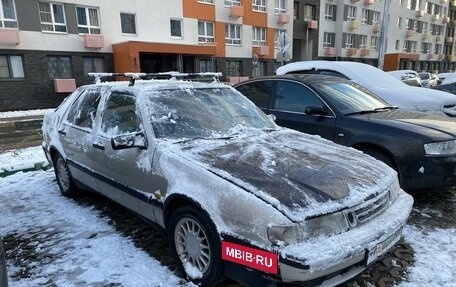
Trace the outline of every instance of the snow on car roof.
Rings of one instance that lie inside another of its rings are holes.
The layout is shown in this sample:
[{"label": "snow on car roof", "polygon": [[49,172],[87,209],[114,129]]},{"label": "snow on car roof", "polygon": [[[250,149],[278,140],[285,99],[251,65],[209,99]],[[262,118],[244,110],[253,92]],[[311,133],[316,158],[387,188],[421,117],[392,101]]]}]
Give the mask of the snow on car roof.
[{"label": "snow on car roof", "polygon": [[456,82],[456,73],[448,73],[442,77],[444,77],[444,79],[441,84],[443,85],[450,84]]}]

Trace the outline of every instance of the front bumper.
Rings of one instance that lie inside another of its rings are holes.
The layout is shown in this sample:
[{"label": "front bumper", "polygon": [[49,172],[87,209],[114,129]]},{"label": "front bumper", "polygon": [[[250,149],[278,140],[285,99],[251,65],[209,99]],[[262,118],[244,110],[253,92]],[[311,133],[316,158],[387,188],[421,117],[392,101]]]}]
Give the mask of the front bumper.
[{"label": "front bumper", "polygon": [[402,186],[407,189],[432,189],[456,186],[456,156],[427,156],[424,161],[423,165],[410,167],[408,168],[406,173],[402,176]]},{"label": "front bumper", "polygon": [[[280,252],[279,271],[281,282],[311,285],[335,286],[355,276],[361,272],[370,264],[393,248],[395,244],[400,238],[402,228],[405,224],[411,211],[413,201],[412,197],[404,192],[401,192],[397,199],[380,215],[363,225],[341,234],[328,237],[321,237],[286,247]],[[374,253],[381,245],[382,252]]]}]

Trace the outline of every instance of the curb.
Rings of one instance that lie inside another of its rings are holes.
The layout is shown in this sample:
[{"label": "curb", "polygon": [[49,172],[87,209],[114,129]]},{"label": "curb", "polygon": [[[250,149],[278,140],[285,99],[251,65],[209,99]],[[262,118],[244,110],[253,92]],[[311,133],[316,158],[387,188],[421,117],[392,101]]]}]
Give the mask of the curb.
[{"label": "curb", "polygon": [[29,163],[19,164],[15,166],[9,166],[11,167],[5,166],[0,166],[0,178],[3,178],[16,173],[21,172],[28,172],[42,170],[47,170],[51,168],[51,165],[47,162],[39,162],[35,163]]}]

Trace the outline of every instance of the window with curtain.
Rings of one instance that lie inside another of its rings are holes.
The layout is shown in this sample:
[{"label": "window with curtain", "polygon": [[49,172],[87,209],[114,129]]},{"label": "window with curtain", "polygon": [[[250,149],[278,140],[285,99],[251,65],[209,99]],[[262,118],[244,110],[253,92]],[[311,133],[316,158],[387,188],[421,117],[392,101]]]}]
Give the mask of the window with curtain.
[{"label": "window with curtain", "polygon": [[23,66],[22,57],[17,55],[0,55],[0,79],[17,78],[24,78],[24,71]]},{"label": "window with curtain", "polygon": [[51,79],[60,78],[71,78],[72,76],[72,71],[71,58],[68,56],[48,56],[47,58],[48,74]]},{"label": "window with curtain", "polygon": [[97,72],[106,72],[105,69],[105,62],[104,58],[100,57],[83,57],[83,66],[84,74],[87,76],[88,73]]},{"label": "window with curtain", "polygon": [[0,6],[0,29],[1,27],[12,28],[18,28],[14,0],[2,0]]},{"label": "window with curtain", "polygon": [[200,21],[198,21],[198,42],[202,43],[213,42],[214,42],[214,23],[210,22]]},{"label": "window with curtain", "polygon": [[67,32],[67,29],[65,17],[65,12],[63,4],[57,3],[39,2],[39,11],[41,26],[41,30],[47,32]]},{"label": "window with curtain", "polygon": [[78,27],[78,32],[82,34],[100,34],[101,31],[100,26],[99,16],[98,8],[81,7],[77,6],[79,7],[76,7]]},{"label": "window with curtain", "polygon": [[136,34],[136,23],[135,14],[124,13],[120,13],[121,21],[121,32],[124,34]]}]

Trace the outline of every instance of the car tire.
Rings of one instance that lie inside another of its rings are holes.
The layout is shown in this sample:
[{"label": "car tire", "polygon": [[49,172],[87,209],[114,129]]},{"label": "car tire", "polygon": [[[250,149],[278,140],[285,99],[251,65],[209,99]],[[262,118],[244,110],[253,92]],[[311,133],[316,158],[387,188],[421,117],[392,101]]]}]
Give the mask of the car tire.
[{"label": "car tire", "polygon": [[6,264],[5,253],[4,251],[2,239],[0,237],[0,286],[5,287],[9,286],[8,285],[8,282]]},{"label": "car tire", "polygon": [[56,153],[53,164],[54,168],[55,174],[59,188],[62,194],[63,195],[69,197],[74,197],[78,194],[78,190],[75,184],[67,166],[66,162],[60,154]]},{"label": "car tire", "polygon": [[173,256],[177,262],[179,267],[189,279],[198,285],[211,286],[215,285],[223,280],[223,270],[221,259],[221,248],[220,239],[213,223],[203,213],[196,209],[191,207],[182,207],[173,212],[170,219],[168,227],[168,233],[171,251]]}]

